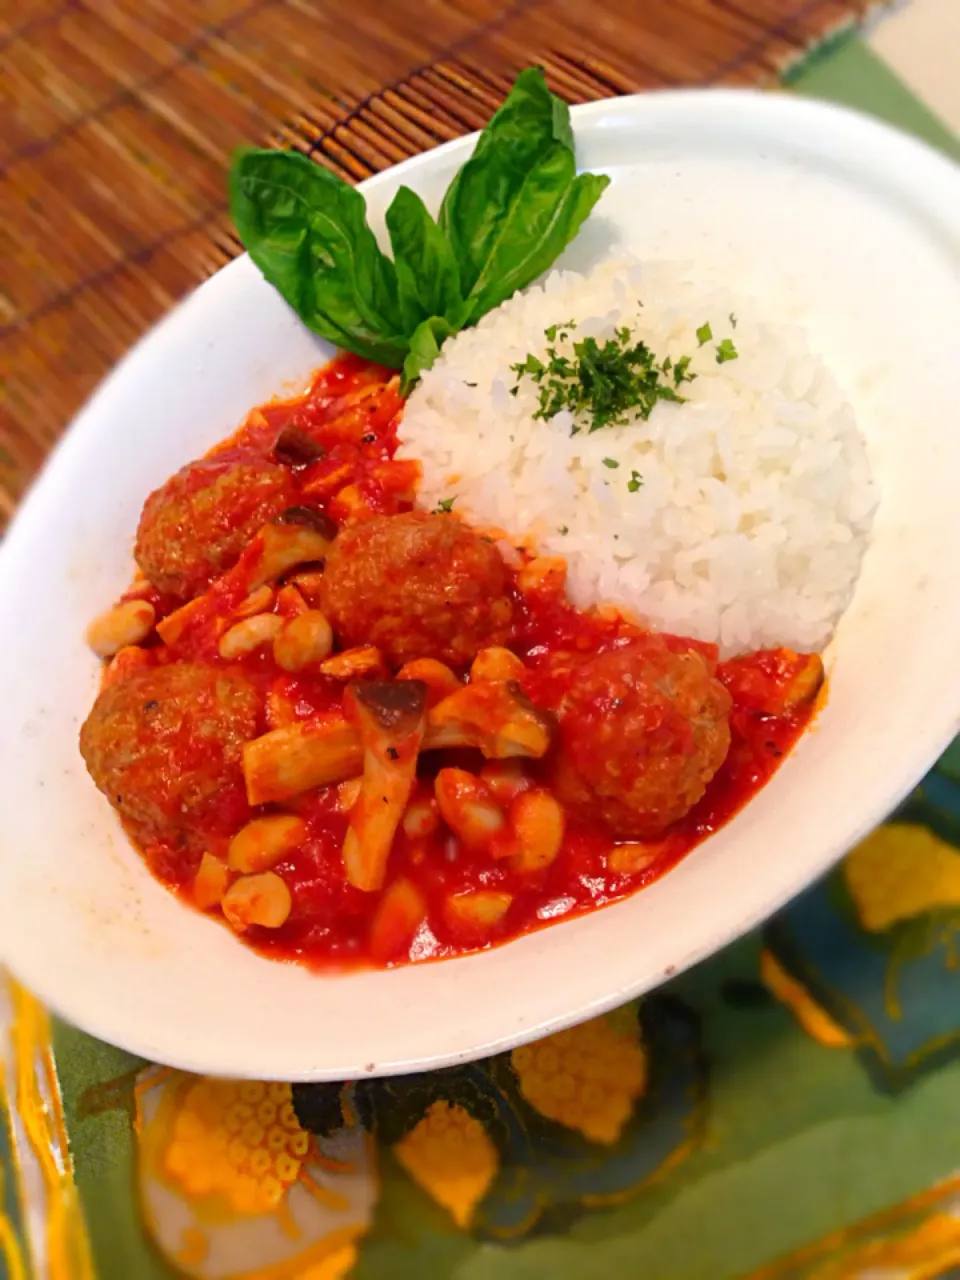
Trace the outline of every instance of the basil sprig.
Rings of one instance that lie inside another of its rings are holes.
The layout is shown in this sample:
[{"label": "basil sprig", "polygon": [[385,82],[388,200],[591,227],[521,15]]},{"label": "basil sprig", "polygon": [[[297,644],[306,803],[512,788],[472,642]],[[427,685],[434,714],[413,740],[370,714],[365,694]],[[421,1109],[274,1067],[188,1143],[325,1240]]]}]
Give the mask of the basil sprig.
[{"label": "basil sprig", "polygon": [[511,91],[480,136],[473,153],[452,180],[436,221],[415,193],[402,186],[385,214],[393,259],[383,253],[367,223],[365,201],[359,192],[298,152],[248,148],[235,154],[230,175],[230,208],[239,235],[255,264],[310,328],[339,347],[392,368],[402,368],[405,390],[435,361],[443,342],[541,275],[573,239],[610,181],[605,175],[577,174],[568,105],[549,91],[540,68],[522,71]]}]

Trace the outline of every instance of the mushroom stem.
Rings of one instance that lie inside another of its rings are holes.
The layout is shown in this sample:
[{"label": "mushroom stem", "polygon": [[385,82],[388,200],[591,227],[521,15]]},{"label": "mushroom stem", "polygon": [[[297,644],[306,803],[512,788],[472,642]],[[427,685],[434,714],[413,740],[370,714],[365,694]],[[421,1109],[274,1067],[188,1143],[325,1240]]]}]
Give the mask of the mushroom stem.
[{"label": "mushroom stem", "polygon": [[[252,805],[286,801],[306,791],[341,782],[362,773],[364,751],[357,725],[343,719],[315,724],[304,722],[281,727],[244,744],[243,764],[248,800]],[[539,758],[546,754],[554,734],[552,717],[533,705],[514,681],[463,687],[428,711],[421,750],[467,747],[479,749],[488,760],[518,757]],[[403,686],[423,682],[402,680],[394,683]]]},{"label": "mushroom stem", "polygon": [[415,782],[417,762],[426,724],[426,685],[418,681],[356,683],[349,687],[345,701],[348,714],[356,725],[363,748],[363,773],[359,797],[352,809],[342,854],[348,881],[358,889],[374,892],[382,887],[390,850]]},{"label": "mushroom stem", "polygon": [[168,647],[189,646],[190,639],[210,627],[217,636],[227,628],[223,617],[224,607],[232,615],[261,588],[300,566],[323,561],[337,532],[335,524],[322,513],[304,507],[291,507],[261,529],[250,542],[237,562],[204,592],[168,615],[157,624],[157,632]]},{"label": "mushroom stem", "polygon": [[533,704],[515,680],[476,683],[465,686],[436,705],[429,714],[426,745],[428,749],[469,746],[479,749],[487,759],[498,759],[516,757],[541,758],[550,746],[553,729],[553,718]]},{"label": "mushroom stem", "polygon": [[248,550],[249,559],[243,566],[248,575],[247,586],[251,591],[266,583],[279,577],[301,564],[323,560],[336,533],[335,526],[325,517],[306,508],[290,508],[273,523],[264,526]]},{"label": "mushroom stem", "polygon": [[360,774],[363,766],[363,749],[356,727],[345,720],[339,719],[331,722],[311,724],[303,722],[281,727],[246,743],[243,748],[243,768],[248,800],[251,805],[285,801],[309,790],[341,782]]}]

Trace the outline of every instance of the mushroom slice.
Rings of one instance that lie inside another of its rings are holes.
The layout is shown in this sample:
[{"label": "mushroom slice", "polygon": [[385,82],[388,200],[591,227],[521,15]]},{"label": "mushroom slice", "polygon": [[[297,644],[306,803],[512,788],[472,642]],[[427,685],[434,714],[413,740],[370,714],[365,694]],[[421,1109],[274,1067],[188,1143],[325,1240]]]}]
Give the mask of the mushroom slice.
[{"label": "mushroom slice", "polygon": [[295,468],[306,466],[325,457],[327,453],[327,449],[301,428],[288,424],[281,429],[274,446],[274,453],[278,461]]},{"label": "mushroom slice", "polygon": [[237,563],[199,595],[171,613],[157,624],[156,630],[168,647],[187,646],[209,627],[216,639],[227,627],[227,617],[249,615],[251,600],[268,599],[260,589],[298,567],[323,561],[337,532],[336,525],[322,513],[307,507],[291,507],[282,512],[276,520],[260,529],[247,546]]},{"label": "mushroom slice", "polygon": [[[207,592],[194,598],[170,613],[156,624],[156,630],[164,644],[170,647],[176,646],[191,627],[201,625],[210,618],[213,608],[211,592]],[[221,622],[212,624],[218,632],[226,628],[226,623]]]},{"label": "mushroom slice", "polygon": [[478,748],[487,759],[518,757],[539,758],[546,754],[551,742],[554,728],[552,717],[533,704],[516,681],[497,681],[465,686],[436,705],[429,713],[425,747],[431,749],[469,746]]},{"label": "mushroom slice", "polygon": [[385,676],[387,670],[380,650],[375,646],[367,645],[346,650],[329,657],[320,664],[319,669],[321,674],[335,680],[351,682]]},{"label": "mushroom slice", "polygon": [[284,801],[311,789],[330,785],[357,776],[363,767],[364,751],[356,726],[342,719],[313,724],[301,722],[276,729],[243,745],[243,767],[248,801],[252,805]]},{"label": "mushroom slice", "polygon": [[415,783],[417,760],[425,731],[427,688],[423,682],[415,681],[358,682],[348,687],[345,701],[347,710],[357,727],[363,747],[364,763],[360,794],[353,808],[343,847],[343,859],[348,881],[358,889],[375,892],[383,886],[389,852]]},{"label": "mushroom slice", "polygon": [[336,533],[336,527],[332,521],[315,510],[304,507],[292,507],[285,511],[274,521],[261,530],[253,544],[256,549],[246,567],[248,575],[247,586],[251,592],[265,583],[280,577],[299,565],[323,560]]},{"label": "mushroom slice", "polygon": [[[279,727],[243,745],[243,766],[248,800],[252,805],[283,802],[311,789],[340,783],[362,773],[366,746],[359,729],[359,720],[355,715],[352,720],[339,719],[318,723],[301,722]],[[463,747],[478,748],[489,760],[516,757],[541,758],[550,746],[554,724],[551,716],[534,706],[515,682],[466,685],[428,711],[421,750]],[[351,685],[350,689],[410,687],[426,690],[424,682],[413,680],[374,682]]]}]

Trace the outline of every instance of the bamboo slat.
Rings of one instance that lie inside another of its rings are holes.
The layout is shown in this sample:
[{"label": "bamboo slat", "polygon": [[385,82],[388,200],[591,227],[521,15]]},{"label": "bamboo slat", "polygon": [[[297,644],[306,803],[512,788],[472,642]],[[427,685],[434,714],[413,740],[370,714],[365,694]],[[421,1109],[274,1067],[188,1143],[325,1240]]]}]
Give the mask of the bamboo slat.
[{"label": "bamboo slat", "polygon": [[771,83],[784,67],[839,26],[864,15],[868,0],[435,0],[0,0],[0,376],[0,526],[4,522],[72,414],[128,346],[182,295],[239,251],[225,212],[224,173],[232,147],[247,141],[297,147],[348,179],[355,180],[482,125],[518,70],[534,62],[543,65],[552,88],[573,102],[676,85]]}]

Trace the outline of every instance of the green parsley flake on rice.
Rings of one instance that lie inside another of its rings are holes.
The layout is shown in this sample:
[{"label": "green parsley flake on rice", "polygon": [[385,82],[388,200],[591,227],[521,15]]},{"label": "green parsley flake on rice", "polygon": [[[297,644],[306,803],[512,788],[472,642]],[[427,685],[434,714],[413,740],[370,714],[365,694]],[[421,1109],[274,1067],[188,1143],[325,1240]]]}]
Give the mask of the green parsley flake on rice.
[{"label": "green parsley flake on rice", "polygon": [[[556,270],[449,341],[408,401],[402,423],[400,456],[418,459],[424,467],[419,502],[429,509],[455,497],[455,512],[473,524],[502,529],[516,542],[567,559],[569,596],[577,606],[612,604],[660,629],[718,643],[725,654],[786,645],[802,651],[822,650],[853,593],[877,501],[864,444],[851,407],[799,326],[759,321],[749,299],[733,298],[679,265],[617,258],[584,275]],[[590,418],[563,410],[548,420],[534,418],[541,404],[537,383],[510,370],[531,355],[546,362],[548,347],[572,358],[574,342],[591,335],[601,344],[625,327],[661,361],[689,356],[692,380],[677,387],[687,402],[657,401],[646,421],[634,409],[626,422],[589,433]],[[573,319],[577,327],[548,339],[545,330]],[[697,341],[708,324],[711,339]]]}]

